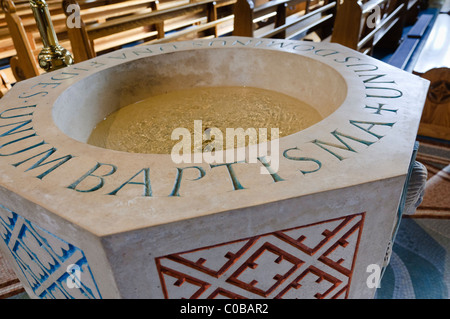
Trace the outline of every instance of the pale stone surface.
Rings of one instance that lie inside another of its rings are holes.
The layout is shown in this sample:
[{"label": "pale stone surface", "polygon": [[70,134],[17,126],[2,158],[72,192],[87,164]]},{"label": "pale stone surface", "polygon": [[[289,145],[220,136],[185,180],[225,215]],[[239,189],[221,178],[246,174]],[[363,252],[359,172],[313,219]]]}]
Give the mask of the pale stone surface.
[{"label": "pale stone surface", "polygon": [[[238,295],[244,297],[326,297],[371,298],[376,291],[366,286],[368,264],[381,265],[396,222],[398,207],[409,164],[429,82],[336,44],[265,39],[223,38],[124,49],[51,73],[19,83],[0,102],[0,219],[1,249],[15,266],[31,297],[62,297],[64,293],[55,293],[53,282],[67,282],[65,267],[80,260],[82,284],[86,278],[86,290],[60,286],[60,291],[80,297],[127,298],[201,297]],[[302,131],[279,140],[280,167],[276,174],[261,174],[262,163],[241,163],[211,167],[208,163],[174,164],[169,155],[126,153],[98,148],[85,143],[96,123],[118,108],[170,89],[214,85],[244,85],[276,90],[300,99],[315,107],[326,119]],[[60,265],[49,270],[52,278],[30,288],[27,279],[30,273],[15,262],[23,256],[14,247],[15,240],[31,250],[37,245],[21,235],[12,220],[18,220],[29,228],[37,240],[60,248],[70,244],[70,253],[52,263]],[[318,287],[317,276],[325,279]],[[312,252],[305,247],[318,247]]]}]

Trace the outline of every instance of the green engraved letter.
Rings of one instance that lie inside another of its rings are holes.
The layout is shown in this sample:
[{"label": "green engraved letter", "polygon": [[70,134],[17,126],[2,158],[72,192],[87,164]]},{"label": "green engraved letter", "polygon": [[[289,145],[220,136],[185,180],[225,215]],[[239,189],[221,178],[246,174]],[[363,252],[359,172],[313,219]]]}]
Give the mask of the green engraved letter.
[{"label": "green engraved letter", "polygon": [[[131,178],[116,189],[108,194],[109,195],[116,195],[118,191],[120,191],[124,186],[128,184],[143,185],[144,187],[144,195],[142,196],[148,197],[152,196],[152,194],[149,175],[149,168],[144,168],[134,175]],[[142,173],[144,174],[143,182],[132,182],[132,180]]]},{"label": "green engraved letter", "polygon": [[[111,175],[116,172],[117,168],[115,165],[109,164],[97,163],[95,166],[77,180],[73,183],[67,187],[67,188],[75,190],[79,192],[92,192],[97,190],[103,187],[104,183],[104,177]],[[98,184],[89,189],[77,189],[77,187],[81,182],[87,178],[88,177],[93,177],[98,179]],[[109,172],[105,174],[101,175],[94,175],[93,173],[102,166],[110,166],[111,168]]]},{"label": "green engraved letter", "polygon": [[341,145],[333,144],[328,142],[324,142],[319,140],[315,140],[311,142],[318,146],[331,154],[337,158],[342,161],[345,158],[337,154],[328,148],[325,146],[327,146],[344,150],[353,152],[357,152],[352,148],[346,143],[345,143],[341,137],[344,137],[365,145],[369,146],[375,142],[366,141],[358,138],[343,134],[336,130],[330,133],[343,145]]}]

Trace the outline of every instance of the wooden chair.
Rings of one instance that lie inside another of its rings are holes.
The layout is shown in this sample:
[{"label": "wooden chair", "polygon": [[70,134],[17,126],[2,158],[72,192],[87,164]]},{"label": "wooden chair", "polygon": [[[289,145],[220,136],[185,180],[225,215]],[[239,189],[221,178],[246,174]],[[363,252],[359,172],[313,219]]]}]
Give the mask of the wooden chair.
[{"label": "wooden chair", "polygon": [[234,15],[235,13],[234,28],[233,35],[263,38],[271,38],[302,39],[309,33],[316,30],[321,34],[320,39],[323,40],[331,34],[336,5],[336,1],[286,0],[274,0],[253,2],[253,0],[238,0],[235,6]]}]

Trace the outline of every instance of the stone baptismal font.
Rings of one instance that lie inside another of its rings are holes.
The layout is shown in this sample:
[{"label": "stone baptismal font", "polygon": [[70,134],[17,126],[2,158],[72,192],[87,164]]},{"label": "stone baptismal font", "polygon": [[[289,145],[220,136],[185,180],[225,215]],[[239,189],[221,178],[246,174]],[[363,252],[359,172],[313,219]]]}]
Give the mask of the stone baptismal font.
[{"label": "stone baptismal font", "polygon": [[405,207],[407,187],[415,154],[415,140],[429,82],[337,44],[234,37],[133,47],[117,51],[18,83],[0,102],[0,248],[32,298],[372,298],[377,290],[368,277],[381,273],[388,261],[397,226]]}]

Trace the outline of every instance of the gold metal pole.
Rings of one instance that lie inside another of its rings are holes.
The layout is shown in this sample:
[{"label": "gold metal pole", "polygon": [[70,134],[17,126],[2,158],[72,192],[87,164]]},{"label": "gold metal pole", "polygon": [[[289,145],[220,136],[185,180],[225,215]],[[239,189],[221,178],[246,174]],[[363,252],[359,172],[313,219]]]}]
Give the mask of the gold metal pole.
[{"label": "gold metal pole", "polygon": [[59,44],[53,25],[47,3],[43,0],[35,0],[37,1],[30,0],[29,2],[35,18],[43,43],[44,47],[38,56],[39,65],[43,69],[48,72],[62,68],[73,64],[73,58],[70,52],[68,51]]}]

